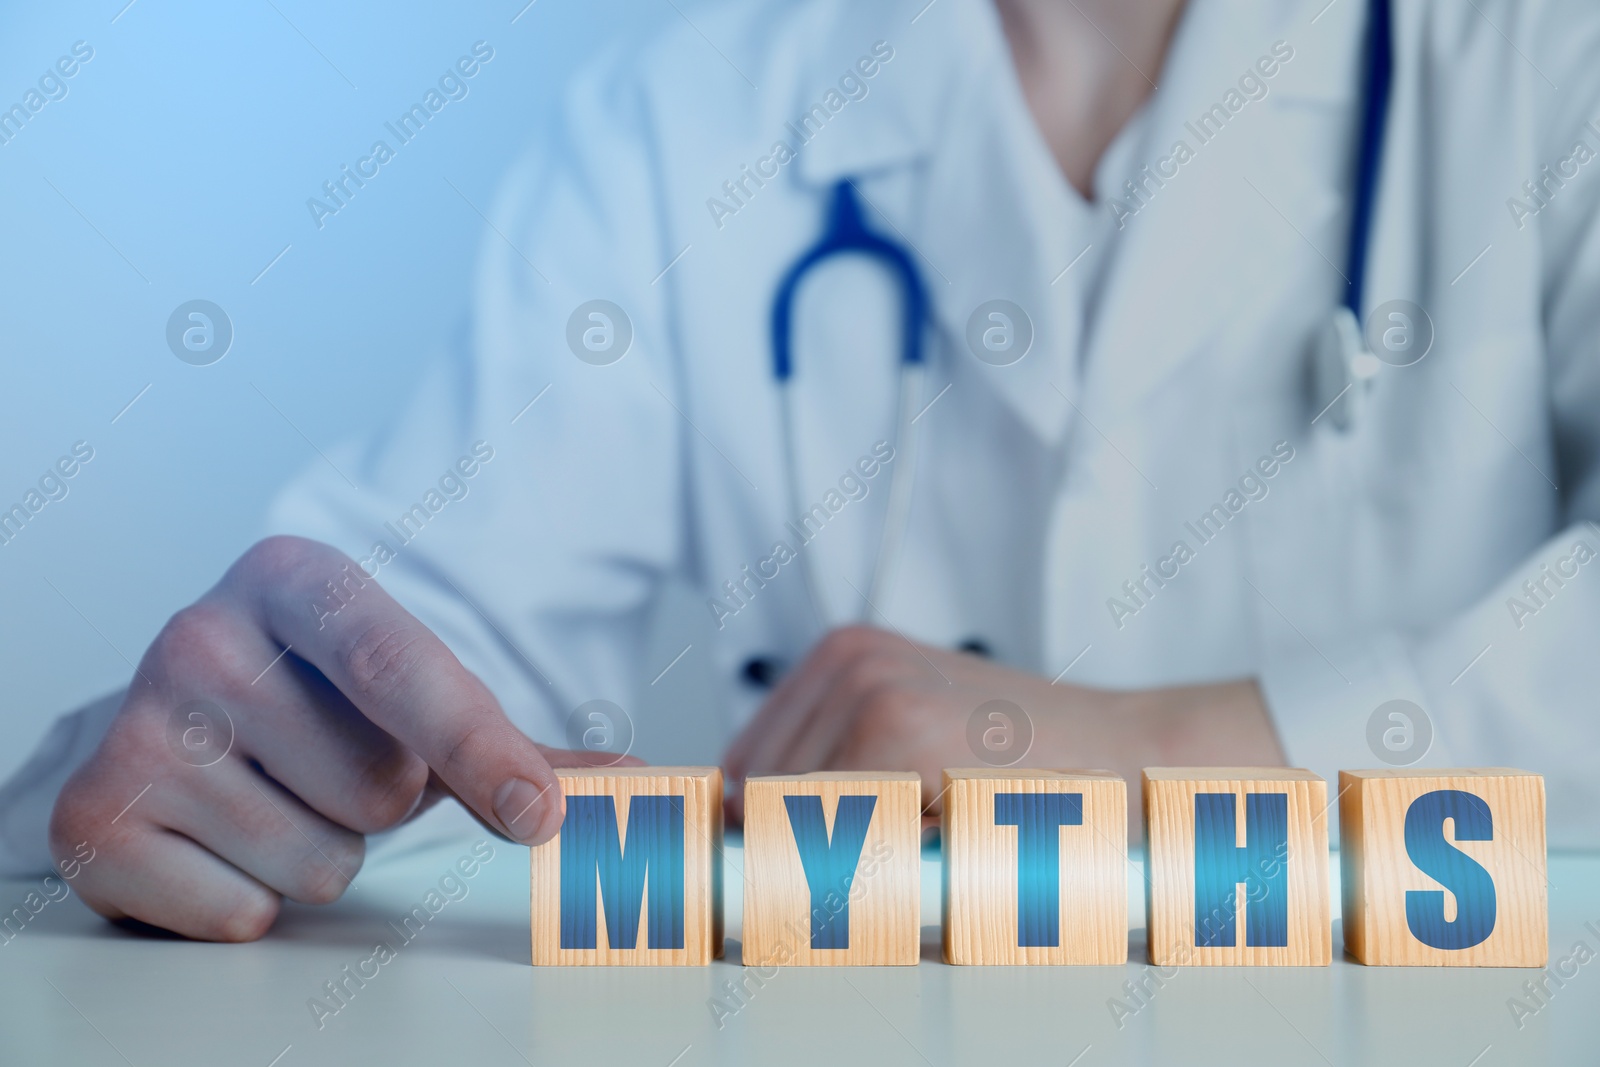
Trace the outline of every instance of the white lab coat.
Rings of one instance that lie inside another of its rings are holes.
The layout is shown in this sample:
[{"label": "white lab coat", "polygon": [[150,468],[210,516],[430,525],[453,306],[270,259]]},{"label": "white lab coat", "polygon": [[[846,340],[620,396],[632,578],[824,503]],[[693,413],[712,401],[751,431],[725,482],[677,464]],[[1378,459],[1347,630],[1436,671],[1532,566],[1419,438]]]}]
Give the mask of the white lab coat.
[{"label": "white lab coat", "polygon": [[[508,181],[483,248],[469,333],[384,440],[338,458],[360,493],[320,463],[280,501],[273,527],[329,540],[361,559],[381,540],[398,551],[378,579],[441,634],[535,736],[560,742],[565,713],[595,696],[630,706],[648,608],[670,573],[697,583],[718,621],[711,656],[735,722],[764,696],[740,675],[753,655],[796,661],[821,631],[795,563],[761,586],[744,569],[772,571],[774,542],[795,543],[768,324],[779,277],[817,236],[832,183],[855,177],[875,227],[912,247],[931,294],[928,407],[916,425],[921,460],[905,543],[877,619],[941,647],[977,637],[1011,665],[1084,686],[1139,687],[1256,676],[1291,761],[1334,779],[1337,768],[1379,766],[1367,742],[1368,716],[1387,699],[1422,705],[1438,732],[1426,765],[1518,765],[1547,775],[1552,844],[1600,843],[1600,722],[1588,706],[1600,683],[1600,562],[1571,562],[1576,542],[1600,552],[1600,249],[1600,161],[1563,165],[1579,139],[1600,150],[1600,9],[1576,2],[1401,0],[1395,11],[1396,70],[1366,304],[1404,298],[1426,307],[1438,332],[1431,353],[1414,367],[1383,367],[1363,419],[1340,433],[1308,385],[1311,342],[1342,295],[1365,4],[1190,2],[1126,158],[1173,176],[1124,201],[1089,288],[1062,271],[1082,249],[1057,222],[1070,193],[1029,119],[992,6],[984,0],[888,2],[731,3],[634,54],[614,56],[574,88],[559,127]],[[892,435],[897,323],[893,287],[877,268],[848,262],[819,273],[799,300],[795,392],[806,508]],[[870,581],[889,475],[882,471],[807,546],[825,589],[829,625],[859,617]],[[1030,354],[1010,367],[980,363],[964,343],[972,309],[998,296],[1024,307],[1036,331]],[[764,185],[744,178],[812,107],[879,42],[893,54]],[[580,362],[564,342],[572,309],[599,297],[624,307],[635,333],[629,353],[609,367]],[[480,439],[495,457],[403,548],[386,528]],[[1294,54],[1203,146],[1186,126],[1218,101],[1279,41]],[[1519,220],[1507,205],[1546,164],[1578,172]],[[1215,536],[1198,538],[1193,524],[1220,503]],[[1181,165],[1163,162],[1181,137],[1196,151]],[[1240,485],[1265,457],[1274,476]],[[1576,570],[1554,585],[1540,567]],[[1520,587],[1544,579],[1537,604]]]}]

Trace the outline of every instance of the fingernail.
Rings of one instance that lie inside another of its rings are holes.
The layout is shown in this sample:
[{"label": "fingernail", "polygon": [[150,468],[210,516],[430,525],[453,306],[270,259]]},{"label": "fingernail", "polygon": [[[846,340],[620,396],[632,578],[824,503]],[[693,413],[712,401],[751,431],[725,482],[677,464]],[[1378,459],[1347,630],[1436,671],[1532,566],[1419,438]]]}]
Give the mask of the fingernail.
[{"label": "fingernail", "polygon": [[541,790],[528,781],[520,779],[511,779],[504,783],[497,792],[494,799],[494,812],[509,836],[518,841],[528,843],[537,837],[542,824]]}]

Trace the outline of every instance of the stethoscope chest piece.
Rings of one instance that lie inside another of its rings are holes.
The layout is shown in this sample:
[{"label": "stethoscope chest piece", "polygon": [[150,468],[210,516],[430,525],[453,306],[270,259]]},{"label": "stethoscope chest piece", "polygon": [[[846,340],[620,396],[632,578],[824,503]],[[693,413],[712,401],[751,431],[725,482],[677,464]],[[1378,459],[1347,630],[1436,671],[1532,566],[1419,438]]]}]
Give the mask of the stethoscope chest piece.
[{"label": "stethoscope chest piece", "polygon": [[1313,363],[1314,391],[1319,409],[1318,420],[1327,419],[1339,432],[1348,432],[1361,421],[1376,377],[1381,367],[1381,361],[1368,349],[1355,315],[1348,307],[1340,307],[1328,318],[1316,339]]},{"label": "stethoscope chest piece", "polygon": [[1389,0],[1369,0],[1368,36],[1364,66],[1366,87],[1361,103],[1343,305],[1326,321],[1313,345],[1313,395],[1317,410],[1313,423],[1326,419],[1339,433],[1349,433],[1363,419],[1381,363],[1366,343],[1359,316],[1363,305],[1381,161],[1393,78],[1392,20]]}]

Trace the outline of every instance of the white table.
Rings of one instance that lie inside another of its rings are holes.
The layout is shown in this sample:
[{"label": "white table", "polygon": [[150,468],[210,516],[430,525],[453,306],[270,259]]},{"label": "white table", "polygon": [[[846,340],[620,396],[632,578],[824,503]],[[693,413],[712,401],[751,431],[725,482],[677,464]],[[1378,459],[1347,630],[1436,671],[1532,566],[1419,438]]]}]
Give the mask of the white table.
[{"label": "white table", "polygon": [[[1404,1064],[1408,1067],[1600,1063],[1600,960],[1585,965],[1519,1030],[1506,1004],[1536,972],[1519,970],[1366,968],[1340,957],[1328,968],[1191,968],[1171,979],[1119,1030],[1107,1003],[1143,975],[1142,891],[1136,865],[1130,865],[1131,963],[1113,968],[955,968],[938,962],[938,857],[924,854],[924,962],[917,968],[798,968],[779,971],[718,1029],[707,1002],[750,973],[738,966],[741,853],[728,848],[728,959],[709,968],[535,969],[529,965],[527,852],[501,842],[460,901],[449,903],[407,944],[390,928],[483,834],[466,835],[456,824],[373,855],[343,902],[324,908],[290,906],[267,940],[247,946],[209,945],[128,933],[102,922],[73,896],[46,906],[0,949],[0,1064],[6,1065],[358,1065],[628,1064],[632,1067],[692,1067],[699,1064],[1212,1064]],[[1553,854],[1550,861],[1551,962],[1566,956],[1579,939],[1600,952],[1600,887],[1600,855]],[[370,954],[379,939],[402,946],[320,1029],[307,1001]],[[40,883],[0,882],[0,907],[9,910]]]}]

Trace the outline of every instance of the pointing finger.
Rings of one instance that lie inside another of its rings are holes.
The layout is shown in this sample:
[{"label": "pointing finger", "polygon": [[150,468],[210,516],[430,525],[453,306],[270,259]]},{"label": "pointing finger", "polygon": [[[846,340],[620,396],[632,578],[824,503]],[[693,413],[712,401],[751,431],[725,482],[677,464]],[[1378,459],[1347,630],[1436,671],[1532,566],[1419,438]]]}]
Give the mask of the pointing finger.
[{"label": "pointing finger", "polygon": [[428,628],[403,608],[353,562],[329,547],[297,538],[279,537],[261,542],[242,557],[218,588],[241,589],[266,632],[319,669],[366,717],[418,754],[475,814],[514,840],[535,845],[555,835],[564,815],[564,801],[554,773],[538,747],[508,719],[492,694]]}]

